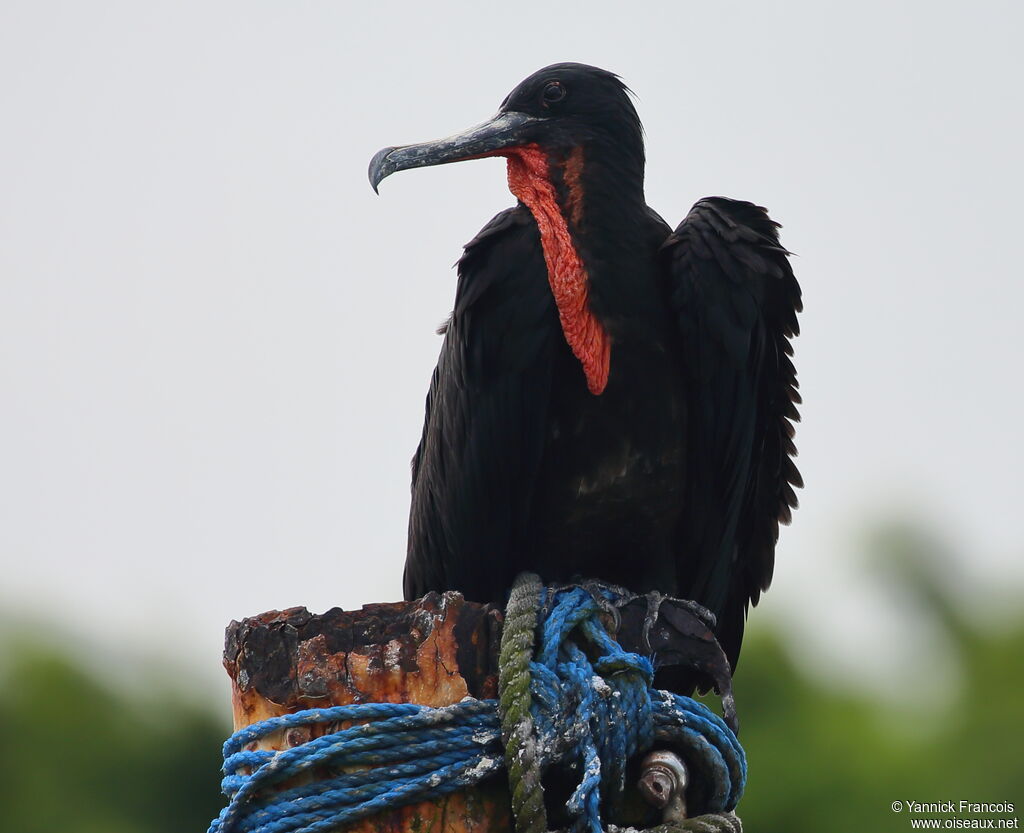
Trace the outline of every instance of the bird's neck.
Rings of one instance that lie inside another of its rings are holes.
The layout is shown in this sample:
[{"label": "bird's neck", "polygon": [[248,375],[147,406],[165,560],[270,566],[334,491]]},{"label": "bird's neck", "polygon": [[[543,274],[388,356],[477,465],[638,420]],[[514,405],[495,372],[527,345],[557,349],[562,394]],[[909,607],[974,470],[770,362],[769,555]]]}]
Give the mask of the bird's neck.
[{"label": "bird's neck", "polygon": [[[589,234],[599,216],[601,228],[610,225],[614,230],[614,244],[617,251],[629,248],[637,195],[629,194],[621,185],[608,195],[593,186],[592,166],[588,167],[584,149],[578,148],[558,157],[549,154],[535,144],[508,151],[508,179],[510,190],[530,211],[537,223],[550,284],[566,341],[581,364],[590,392],[599,396],[606,387],[610,370],[611,338],[595,312],[591,303],[592,275],[587,263],[610,263],[604,234]],[[638,177],[624,176],[620,182],[639,182],[639,203],[643,207],[642,166]],[[608,215],[616,206],[623,212],[622,222]]]}]

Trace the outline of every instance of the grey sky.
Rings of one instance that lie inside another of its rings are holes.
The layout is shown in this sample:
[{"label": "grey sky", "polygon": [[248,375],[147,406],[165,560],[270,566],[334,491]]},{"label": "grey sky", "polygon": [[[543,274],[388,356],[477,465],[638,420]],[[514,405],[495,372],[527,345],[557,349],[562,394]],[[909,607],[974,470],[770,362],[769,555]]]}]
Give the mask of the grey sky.
[{"label": "grey sky", "polygon": [[[408,495],[408,461],[419,435],[424,394],[440,343],[433,328],[448,314],[460,246],[510,200],[498,159],[396,175],[375,198],[365,179],[366,162],[380,146],[441,136],[487,117],[520,79],[546,63],[574,59],[613,69],[636,91],[648,146],[648,201],[674,225],[703,194],[725,194],[766,204],[780,221],[806,295],[796,359],[806,403],[798,440],[807,487],[793,527],[784,532],[766,615],[829,616],[816,638],[836,638],[854,656],[860,638],[843,630],[871,596],[848,562],[864,519],[911,510],[955,538],[970,557],[963,569],[992,587],[1003,570],[1024,580],[1020,526],[1022,301],[1020,262],[1022,167],[1020,4],[1011,3],[761,3],[368,5],[287,2],[4,2],[0,9],[0,540],[5,606],[33,607],[126,646],[142,646],[169,616],[188,661],[216,676],[222,626],[231,618],[301,603],[316,609],[399,598]],[[813,597],[846,586],[838,602]]]}]

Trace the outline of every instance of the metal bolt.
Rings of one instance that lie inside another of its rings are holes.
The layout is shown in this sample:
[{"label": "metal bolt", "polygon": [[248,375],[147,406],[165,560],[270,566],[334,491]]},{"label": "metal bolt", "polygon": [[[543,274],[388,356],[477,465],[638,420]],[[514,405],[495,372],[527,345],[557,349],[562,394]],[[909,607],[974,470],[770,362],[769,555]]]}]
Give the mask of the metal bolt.
[{"label": "metal bolt", "polygon": [[662,811],[662,823],[682,821],[686,819],[685,789],[688,783],[688,774],[685,764],[679,756],[664,749],[647,754],[641,765],[641,776],[637,785],[645,800],[652,806]]}]

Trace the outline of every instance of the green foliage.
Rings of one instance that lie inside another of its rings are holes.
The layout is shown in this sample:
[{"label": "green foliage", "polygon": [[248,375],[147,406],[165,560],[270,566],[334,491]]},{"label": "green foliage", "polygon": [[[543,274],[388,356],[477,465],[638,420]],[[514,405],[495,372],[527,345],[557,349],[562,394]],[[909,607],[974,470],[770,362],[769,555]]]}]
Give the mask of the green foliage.
[{"label": "green foliage", "polygon": [[940,580],[943,563],[936,544],[910,529],[894,526],[873,535],[871,547],[879,567],[884,563],[890,581],[917,603],[908,606],[944,631],[962,682],[951,703],[933,715],[928,712],[926,731],[920,731],[922,719],[913,709],[914,683],[908,693],[908,703],[900,708],[865,693],[850,693],[808,676],[791,662],[776,633],[756,630],[747,643],[735,682],[742,724],[741,735],[750,767],[748,787],[739,809],[746,829],[754,833],[854,833],[910,830],[910,820],[892,813],[892,801],[1014,802],[1019,818],[1024,809],[1024,618],[997,629],[979,626],[957,605],[954,592]]},{"label": "green foliage", "polygon": [[747,644],[736,685],[743,724],[741,735],[750,766],[749,784],[739,810],[747,830],[793,833],[853,833],[910,829],[908,820],[896,817],[891,810],[893,800],[936,801],[1013,801],[1021,809],[1024,798],[1024,665],[1024,625],[1002,633],[972,634],[971,648],[962,655],[965,687],[951,707],[937,716],[932,732],[898,732],[900,716],[865,695],[852,696],[807,678],[792,665],[775,634],[761,632]]},{"label": "green foliage", "polygon": [[106,689],[84,671],[78,661],[52,646],[20,640],[3,645],[6,659],[0,698],[0,803],[4,816],[1,828],[19,833],[174,833],[204,830],[220,807],[219,784],[220,744],[230,728],[176,696],[135,698]]}]

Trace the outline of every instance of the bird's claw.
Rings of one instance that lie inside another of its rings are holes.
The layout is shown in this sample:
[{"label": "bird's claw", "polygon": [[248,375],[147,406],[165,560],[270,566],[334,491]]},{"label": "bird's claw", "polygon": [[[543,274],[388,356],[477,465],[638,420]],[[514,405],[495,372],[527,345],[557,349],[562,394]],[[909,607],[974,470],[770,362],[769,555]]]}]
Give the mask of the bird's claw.
[{"label": "bird's claw", "polygon": [[643,621],[642,630],[642,639],[648,655],[653,655],[654,651],[650,641],[650,631],[656,622],[660,612],[660,607],[666,596],[657,591],[649,591],[646,595],[647,604],[646,613]]},{"label": "bird's claw", "polygon": [[717,617],[707,608],[692,600],[680,599],[676,599],[680,606],[688,610],[696,616],[707,625],[710,630],[714,631],[717,626]]},{"label": "bird's claw", "polygon": [[609,618],[611,625],[609,631],[612,635],[619,631],[621,624],[621,617],[616,602],[608,598],[606,591],[610,591],[621,600],[629,600],[634,595],[624,588],[592,579],[586,579],[578,585],[590,595],[598,609]]}]

